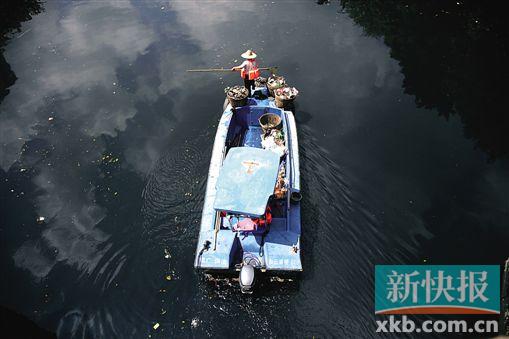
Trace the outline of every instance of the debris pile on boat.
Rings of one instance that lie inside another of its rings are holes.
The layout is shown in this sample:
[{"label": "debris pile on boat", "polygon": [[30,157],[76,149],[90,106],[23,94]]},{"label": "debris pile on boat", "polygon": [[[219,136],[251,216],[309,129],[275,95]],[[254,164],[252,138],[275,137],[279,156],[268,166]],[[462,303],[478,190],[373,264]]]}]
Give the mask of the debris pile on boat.
[{"label": "debris pile on boat", "polygon": [[275,92],[276,96],[282,99],[287,100],[293,100],[297,96],[299,92],[298,91],[295,87],[281,87],[283,88],[276,89]]},{"label": "debris pile on boat", "polygon": [[227,93],[228,98],[231,98],[236,100],[240,100],[247,97],[248,95],[248,89],[243,86],[234,86],[232,87],[226,87],[225,90],[226,95]]},{"label": "debris pile on boat", "polygon": [[255,79],[255,86],[258,87],[265,87],[267,83],[267,81],[268,79],[264,77],[257,77],[259,78]]},{"label": "debris pile on boat", "polygon": [[288,182],[286,178],[285,177],[285,166],[280,166],[280,171],[279,169],[277,181],[275,186],[274,195],[276,199],[281,199],[285,198],[288,190],[287,187]]},{"label": "debris pile on boat", "polygon": [[230,102],[231,106],[235,108],[236,107],[247,106],[248,89],[243,86],[234,86],[232,87],[227,87],[225,88],[225,92],[227,96],[228,101]]},{"label": "debris pile on boat", "polygon": [[274,95],[274,90],[281,88],[286,86],[285,77],[273,75],[269,77],[267,81],[267,88],[272,96]]},{"label": "debris pile on boat", "polygon": [[272,87],[273,88],[278,88],[283,87],[286,83],[285,79],[283,76],[279,76],[273,75],[274,76],[270,76],[267,80],[268,85]]},{"label": "debris pile on boat", "polygon": [[294,101],[299,92],[298,91],[295,87],[290,87],[284,86],[286,87],[279,88],[274,91],[275,93],[274,98],[275,96],[275,103],[277,107],[281,108],[285,108]]},{"label": "debris pile on boat", "polygon": [[281,157],[285,154],[286,150],[284,136],[283,131],[276,129],[271,129],[262,135],[262,140],[261,142],[262,148],[269,150],[277,154]]}]

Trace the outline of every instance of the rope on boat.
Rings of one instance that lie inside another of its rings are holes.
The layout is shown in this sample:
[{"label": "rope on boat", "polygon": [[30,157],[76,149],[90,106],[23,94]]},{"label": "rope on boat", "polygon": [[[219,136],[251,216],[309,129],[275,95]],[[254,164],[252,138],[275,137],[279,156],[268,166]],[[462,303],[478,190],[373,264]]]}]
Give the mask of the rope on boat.
[{"label": "rope on boat", "polygon": [[201,266],[201,260],[203,252],[209,249],[210,247],[211,242],[208,240],[206,240],[204,244],[202,249],[200,251],[198,255],[198,266]]}]

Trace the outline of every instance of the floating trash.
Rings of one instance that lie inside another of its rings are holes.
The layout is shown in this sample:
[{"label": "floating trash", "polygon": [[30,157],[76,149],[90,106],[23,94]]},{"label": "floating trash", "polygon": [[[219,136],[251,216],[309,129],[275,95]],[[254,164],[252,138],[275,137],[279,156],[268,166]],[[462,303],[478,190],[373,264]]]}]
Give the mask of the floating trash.
[{"label": "floating trash", "polygon": [[153,329],[156,330],[159,328],[160,324],[159,323],[155,323],[153,326]]},{"label": "floating trash", "polygon": [[191,321],[191,326],[192,328],[196,328],[199,324],[199,319],[195,318],[194,317]]}]

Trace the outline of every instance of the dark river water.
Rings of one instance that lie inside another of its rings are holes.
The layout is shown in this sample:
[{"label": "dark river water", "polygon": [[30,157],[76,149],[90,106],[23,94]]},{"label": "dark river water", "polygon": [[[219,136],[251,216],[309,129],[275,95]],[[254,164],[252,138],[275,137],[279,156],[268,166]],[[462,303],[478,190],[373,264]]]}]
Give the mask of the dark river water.
[{"label": "dark river water", "polygon": [[[69,2],[49,0],[42,4],[27,0],[4,5],[2,36],[0,119],[1,239],[0,306],[24,316],[62,338],[207,337],[375,337],[373,282],[375,264],[501,264],[509,255],[509,119],[506,108],[508,72],[508,32],[503,11],[493,4],[455,2],[357,1],[330,2],[296,1],[95,1]],[[236,74],[186,74],[188,68],[231,66],[240,63],[240,53],[249,47],[258,52],[260,65],[277,65],[289,83],[300,90],[296,111],[300,145],[303,194],[303,274],[295,281],[266,283],[252,296],[242,295],[234,282],[206,282],[192,268],[213,138],[222,109],[225,87],[242,81]]]}]

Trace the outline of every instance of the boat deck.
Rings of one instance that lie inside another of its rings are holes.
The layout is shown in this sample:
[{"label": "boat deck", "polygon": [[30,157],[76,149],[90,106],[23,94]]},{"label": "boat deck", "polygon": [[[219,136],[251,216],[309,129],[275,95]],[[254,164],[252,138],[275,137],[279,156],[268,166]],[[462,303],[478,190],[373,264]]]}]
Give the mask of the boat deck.
[{"label": "boat deck", "polygon": [[261,136],[262,136],[263,132],[262,128],[258,126],[249,126],[246,132],[245,132],[243,144],[245,146],[260,148],[262,148],[261,144],[262,140]]}]

